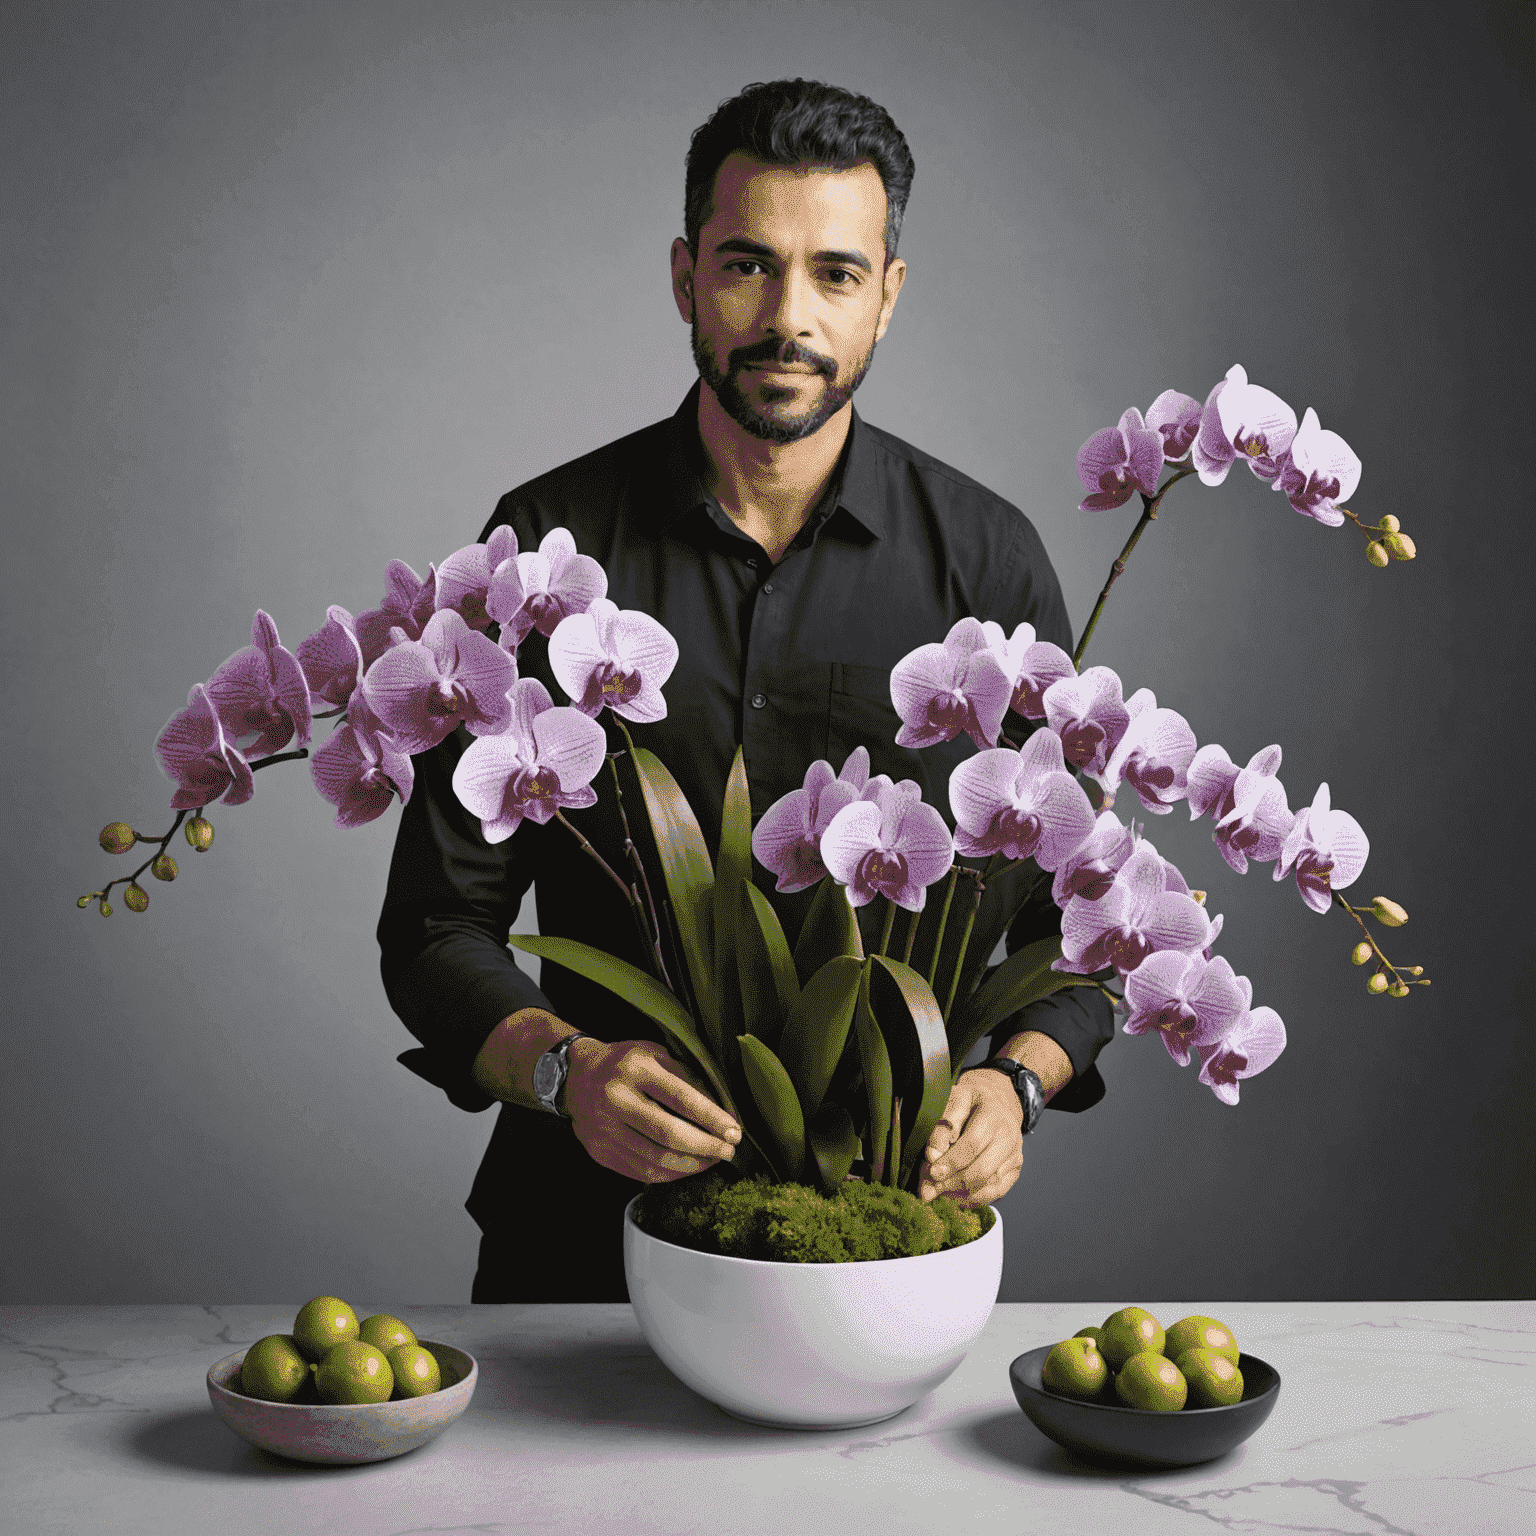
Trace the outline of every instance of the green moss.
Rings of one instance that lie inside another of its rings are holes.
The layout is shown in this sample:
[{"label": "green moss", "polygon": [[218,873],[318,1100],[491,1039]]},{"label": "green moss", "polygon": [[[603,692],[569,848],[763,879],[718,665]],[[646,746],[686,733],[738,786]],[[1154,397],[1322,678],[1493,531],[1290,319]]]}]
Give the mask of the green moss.
[{"label": "green moss", "polygon": [[851,1180],[832,1198],[808,1186],[728,1175],[716,1167],[691,1177],[648,1187],[636,1209],[641,1230],[681,1246],[753,1259],[810,1263],[850,1262],[924,1254],[968,1243],[989,1230],[995,1218],[990,1210],[970,1211],[943,1197],[926,1205],[910,1192]]}]

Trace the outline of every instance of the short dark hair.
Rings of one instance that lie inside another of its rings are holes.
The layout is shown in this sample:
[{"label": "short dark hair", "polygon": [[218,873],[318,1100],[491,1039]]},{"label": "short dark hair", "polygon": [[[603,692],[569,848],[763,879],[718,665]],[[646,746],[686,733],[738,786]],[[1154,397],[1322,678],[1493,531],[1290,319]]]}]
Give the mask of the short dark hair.
[{"label": "short dark hair", "polygon": [[765,163],[786,166],[802,165],[841,171],[865,162],[873,163],[881,178],[886,196],[885,262],[895,257],[902,219],[915,168],[907,142],[885,109],[866,97],[824,83],[797,78],[749,85],[737,96],[722,103],[711,118],[693,133],[685,165],[685,238],[692,259],[698,258],[700,232],[712,215],[716,176],[724,159],[740,150]]}]

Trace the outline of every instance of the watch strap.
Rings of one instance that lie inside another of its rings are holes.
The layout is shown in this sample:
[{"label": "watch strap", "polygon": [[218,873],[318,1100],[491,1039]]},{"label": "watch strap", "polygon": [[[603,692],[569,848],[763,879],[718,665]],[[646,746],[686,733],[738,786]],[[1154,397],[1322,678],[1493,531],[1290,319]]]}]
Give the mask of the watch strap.
[{"label": "watch strap", "polygon": [[1042,1080],[1033,1070],[1009,1057],[992,1057],[979,1064],[979,1068],[988,1068],[1002,1073],[1011,1078],[1023,1110],[1022,1134],[1028,1135],[1033,1132],[1045,1107],[1045,1098]]}]

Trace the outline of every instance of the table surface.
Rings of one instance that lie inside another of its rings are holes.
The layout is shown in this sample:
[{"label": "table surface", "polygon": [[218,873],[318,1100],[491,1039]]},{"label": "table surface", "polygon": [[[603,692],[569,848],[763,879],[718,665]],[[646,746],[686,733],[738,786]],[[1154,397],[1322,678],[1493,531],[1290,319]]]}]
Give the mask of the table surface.
[{"label": "table surface", "polygon": [[1250,1442],[1218,1461],[1174,1472],[1116,1472],[1081,1461],[1041,1436],[1014,1404],[1006,1368],[1016,1355],[1102,1320],[1107,1304],[1000,1304],[961,1368],[933,1394],[896,1418],[862,1430],[823,1432],[774,1431],[737,1422],[678,1383],[647,1348],[628,1305],[407,1306],[351,1297],[359,1312],[394,1311],[424,1337],[457,1345],[478,1358],[480,1377],[469,1411],[434,1442],[402,1458],[357,1468],[314,1468],[268,1454],[239,1439],[213,1414],[204,1385],[208,1365],[268,1333],[289,1331],[302,1297],[289,1305],[0,1307],[0,1531],[26,1536],[55,1533],[291,1535],[312,1532],[665,1533],[669,1536],[874,1536],[973,1530],[1145,1536],[1209,1530],[1445,1536],[1536,1531],[1536,1302],[1144,1303],[1166,1324],[1195,1312],[1218,1317],[1283,1376],[1278,1406]]}]

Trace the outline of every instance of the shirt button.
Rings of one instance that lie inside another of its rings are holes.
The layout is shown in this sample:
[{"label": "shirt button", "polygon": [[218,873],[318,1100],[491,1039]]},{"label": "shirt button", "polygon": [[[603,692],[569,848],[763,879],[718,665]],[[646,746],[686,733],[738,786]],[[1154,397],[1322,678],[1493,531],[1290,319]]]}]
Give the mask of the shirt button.
[{"label": "shirt button", "polygon": [[752,706],[757,709],[761,709],[765,707],[767,702],[766,698],[763,694],[759,693],[752,696],[751,701]]},{"label": "shirt button", "polygon": [[766,582],[763,587],[762,590],[764,594],[771,594],[774,590],[774,586],[772,582]]}]

